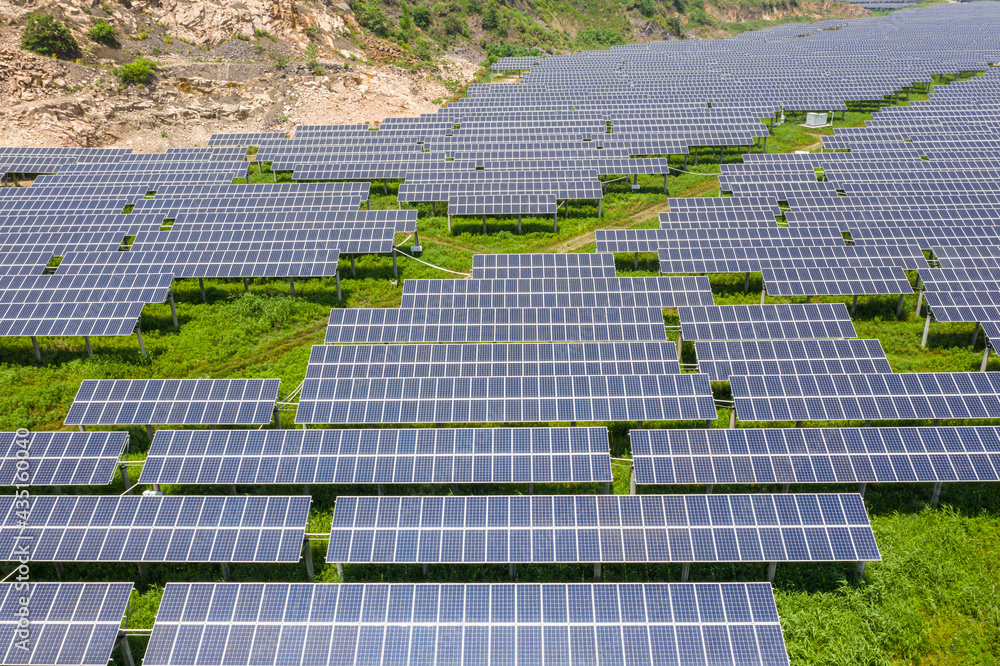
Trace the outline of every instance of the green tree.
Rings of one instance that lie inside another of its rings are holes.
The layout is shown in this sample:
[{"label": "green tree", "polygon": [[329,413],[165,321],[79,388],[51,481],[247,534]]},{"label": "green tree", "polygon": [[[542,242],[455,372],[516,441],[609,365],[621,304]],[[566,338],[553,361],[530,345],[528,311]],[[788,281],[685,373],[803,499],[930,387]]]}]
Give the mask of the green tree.
[{"label": "green tree", "polygon": [[433,19],[432,11],[429,6],[420,4],[416,6],[413,11],[413,20],[416,25],[422,29],[426,30],[431,26]]},{"label": "green tree", "polygon": [[408,3],[404,1],[401,5],[401,15],[399,21],[400,29],[405,32],[409,32],[412,28],[411,11]]},{"label": "green tree", "polygon": [[377,0],[368,0],[359,18],[359,22],[361,25],[380,37],[385,37],[388,33],[388,20],[381,6]]},{"label": "green tree", "polygon": [[454,14],[450,14],[445,17],[444,24],[444,30],[447,35],[455,35],[462,34],[466,29],[466,25],[458,15]]},{"label": "green tree", "polygon": [[657,3],[653,0],[638,0],[637,7],[641,14],[646,17],[652,17],[656,13]]},{"label": "green tree", "polygon": [[69,30],[61,23],[55,20],[52,14],[28,14],[26,26],[21,34],[20,48],[45,56],[55,55],[61,58],[73,59],[79,55],[79,47]]},{"label": "green tree", "polygon": [[112,48],[118,48],[119,44],[115,32],[114,27],[109,23],[102,19],[97,19],[92,27],[88,30],[88,35],[90,39],[96,42]]},{"label": "green tree", "polygon": [[495,30],[499,27],[500,21],[500,12],[495,0],[490,0],[486,6],[482,16],[482,26],[484,30]]}]

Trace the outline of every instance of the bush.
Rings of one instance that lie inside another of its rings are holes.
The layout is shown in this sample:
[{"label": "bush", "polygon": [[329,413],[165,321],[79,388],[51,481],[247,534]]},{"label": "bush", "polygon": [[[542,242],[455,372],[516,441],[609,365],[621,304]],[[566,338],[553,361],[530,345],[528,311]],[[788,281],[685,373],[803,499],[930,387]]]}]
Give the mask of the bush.
[{"label": "bush", "polygon": [[456,35],[464,33],[467,27],[460,17],[454,14],[450,14],[445,17],[444,24],[444,30],[447,35]]},{"label": "bush", "polygon": [[675,36],[680,37],[683,35],[682,30],[682,25],[679,17],[673,16],[667,18],[666,22],[669,32]]},{"label": "bush", "polygon": [[541,51],[535,48],[529,48],[505,43],[503,44],[486,44],[485,48],[487,55],[487,65],[491,65],[496,63],[498,59],[508,57],[532,57],[541,55]]},{"label": "bush", "polygon": [[133,62],[114,68],[113,73],[123,86],[129,86],[135,84],[145,85],[151,82],[158,64],[143,57],[138,57]]},{"label": "bush", "polygon": [[430,7],[423,5],[418,5],[413,9],[412,16],[414,24],[421,28],[426,30],[431,26],[433,19],[433,15]]},{"label": "bush", "polygon": [[385,37],[388,33],[389,29],[388,20],[377,0],[369,0],[365,5],[363,10],[358,17],[358,21],[361,26],[369,30],[380,37]]},{"label": "bush", "polygon": [[495,1],[496,0],[490,0],[485,9],[482,16],[482,28],[485,30],[494,30],[498,28],[500,23],[499,10]]},{"label": "bush", "polygon": [[711,25],[711,20],[706,13],[703,0],[691,0],[687,7],[688,21],[694,25]]},{"label": "bush", "polygon": [[401,5],[401,15],[399,21],[400,30],[405,33],[411,30],[412,26],[411,13],[409,5],[404,1]]},{"label": "bush", "polygon": [[648,17],[652,17],[656,13],[657,3],[653,0],[638,0],[637,7],[642,15]]},{"label": "bush", "polygon": [[92,27],[88,30],[88,36],[95,42],[102,44],[111,48],[118,48],[119,44],[116,36],[114,27],[109,23],[102,19],[97,19]]},{"label": "bush", "polygon": [[28,14],[26,26],[21,35],[20,48],[45,56],[55,55],[61,58],[73,59],[79,56],[79,47],[69,30],[54,18],[52,14]]},{"label": "bush", "polygon": [[322,75],[326,73],[325,66],[318,62],[318,51],[316,45],[310,44],[305,50],[306,64],[315,75]]},{"label": "bush", "polygon": [[578,42],[585,45],[608,46],[618,45],[626,43],[623,37],[618,31],[608,28],[594,28],[578,33],[577,38]]}]

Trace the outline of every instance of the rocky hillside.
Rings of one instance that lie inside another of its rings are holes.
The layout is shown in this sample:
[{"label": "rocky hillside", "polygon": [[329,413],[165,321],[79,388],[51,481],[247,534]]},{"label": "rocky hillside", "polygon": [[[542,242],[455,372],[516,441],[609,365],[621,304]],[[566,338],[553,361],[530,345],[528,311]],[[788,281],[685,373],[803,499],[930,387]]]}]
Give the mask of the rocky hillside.
[{"label": "rocky hillside", "polygon": [[[0,145],[125,146],[148,152],[181,145],[201,145],[216,131],[291,131],[296,124],[379,122],[389,116],[413,115],[433,111],[472,81],[485,60],[531,48],[557,52],[654,39],[717,37],[759,26],[759,22],[851,17],[867,13],[852,4],[757,0],[667,0],[552,0],[544,3],[533,0],[453,0],[449,2],[353,0],[350,5],[328,0],[14,0],[0,3],[0,93],[6,103],[0,110]],[[36,37],[39,15],[52,14],[46,29],[60,31],[58,40],[25,39],[25,30]]]}]

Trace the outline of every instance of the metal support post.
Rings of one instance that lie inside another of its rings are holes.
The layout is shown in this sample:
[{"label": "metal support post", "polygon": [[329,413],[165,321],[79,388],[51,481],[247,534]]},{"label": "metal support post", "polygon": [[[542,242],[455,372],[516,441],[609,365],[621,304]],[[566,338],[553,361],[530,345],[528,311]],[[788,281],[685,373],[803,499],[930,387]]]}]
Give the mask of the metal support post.
[{"label": "metal support post", "polygon": [[681,582],[688,582],[690,575],[690,563],[682,563]]},{"label": "metal support post", "polygon": [[303,556],[305,560],[307,575],[309,582],[313,581],[315,577],[313,556],[312,554],[311,543],[307,534],[304,538],[303,549]]},{"label": "metal support post", "polygon": [[897,304],[896,313],[895,312],[897,319],[901,314],[903,306],[905,294],[901,294]]},{"label": "metal support post", "polygon": [[918,299],[915,312],[915,316],[919,317],[921,309],[923,297],[923,290],[918,291]]},{"label": "metal support post", "polygon": [[553,231],[554,233],[558,233],[558,205],[554,214],[554,220]]},{"label": "metal support post", "polygon": [[856,569],[856,579],[859,584],[863,580],[866,562],[862,561],[858,561]]},{"label": "metal support post", "polygon": [[274,407],[272,414],[272,422],[275,429],[280,429],[280,417],[278,407]]},{"label": "metal support post", "polygon": [[148,580],[149,577],[148,570],[144,563],[139,562],[137,563],[139,574],[144,580]]},{"label": "metal support post", "polygon": [[763,153],[766,153],[766,149],[767,137],[763,137],[762,140],[763,141],[762,150]]},{"label": "metal support post", "polygon": [[528,487],[528,494],[530,495],[534,495],[535,493],[535,484],[529,482]]},{"label": "metal support post", "polygon": [[137,336],[140,351],[143,357],[149,359],[145,348],[143,339],[141,331],[141,328],[137,325],[135,329],[135,332]]},{"label": "metal support post", "polygon": [[40,351],[36,336],[31,336],[31,339],[33,347],[34,355],[37,361],[40,362],[42,361]]},{"label": "metal support post", "polygon": [[850,314],[853,315],[855,314],[857,303],[857,295],[853,295],[852,303],[850,311]]},{"label": "metal support post", "polygon": [[773,583],[776,571],[776,562],[769,562],[768,564],[767,575],[766,580]]},{"label": "metal support post", "polygon": [[858,488],[858,494],[859,494],[863,497],[866,491],[866,483],[864,482],[860,482]]},{"label": "metal support post", "polygon": [[451,217],[450,210],[449,210],[447,214],[447,225],[449,233],[453,232],[452,231]]},{"label": "metal support post", "polygon": [[377,484],[377,493],[380,497],[384,495],[383,486],[382,484]]},{"label": "metal support post", "polygon": [[606,495],[610,494],[610,482],[605,482],[603,488],[603,494]]},{"label": "metal support post", "polygon": [[175,303],[172,288],[169,293],[169,300],[172,318],[172,320],[175,330],[179,330],[179,324],[177,316]]},{"label": "metal support post", "polygon": [[232,483],[229,487],[229,489],[230,495],[234,496],[238,494],[237,490],[237,486],[233,484]]},{"label": "metal support post", "polygon": [[766,294],[766,290],[762,289],[761,300],[760,304],[763,305],[765,304]]},{"label": "metal support post", "polygon": [[518,212],[518,224],[517,231],[518,235],[522,235],[522,214]]},{"label": "metal support post", "polygon": [[630,484],[629,495],[636,495],[637,486],[636,482],[635,469],[633,464],[630,474]]},{"label": "metal support post", "polygon": [[295,293],[294,280],[293,278],[289,278],[290,292],[291,297],[295,297]]},{"label": "metal support post", "polygon": [[807,295],[806,298],[805,303],[810,303],[811,301],[811,295]]},{"label": "metal support post", "polygon": [[429,565],[425,563],[421,565],[423,579],[425,580],[428,578],[429,574]]},{"label": "metal support post", "polygon": [[705,494],[709,495],[714,493],[713,492],[713,484],[707,484],[705,490]]},{"label": "metal support post", "polygon": [[981,365],[980,372],[985,372],[987,365],[989,357],[990,349],[989,344],[987,344],[984,351],[983,359]]},{"label": "metal support post", "polygon": [[643,421],[639,420],[641,421],[637,421],[637,429],[643,429]]},{"label": "metal support post", "polygon": [[516,563],[509,563],[509,581],[513,583],[516,579]]},{"label": "metal support post", "polygon": [[64,579],[64,570],[61,562],[54,562],[53,564],[59,581]]},{"label": "metal support post", "polygon": [[486,235],[487,233],[486,221],[486,217],[484,214],[482,217],[482,226],[483,234]]},{"label": "metal support post", "polygon": [[84,336],[85,346],[88,355],[92,356],[94,353],[91,344],[89,336]]},{"label": "metal support post", "polygon": [[594,563],[594,572],[593,576],[595,581],[599,581],[601,578],[601,563]]},{"label": "metal support post", "polygon": [[119,467],[124,489],[127,494],[132,495],[132,485],[128,473],[127,468],[125,464],[120,464]]},{"label": "metal support post", "polygon": [[748,293],[749,290],[750,272],[745,273],[745,277],[744,292]]},{"label": "metal support post", "polygon": [[220,567],[223,579],[226,582],[232,582],[232,579],[228,564],[229,563],[224,562],[220,562]]},{"label": "metal support post", "polygon": [[207,303],[207,299],[204,284],[203,278],[199,278],[199,284],[201,296],[204,303]]},{"label": "metal support post", "polygon": [[339,271],[339,267],[335,275],[338,302],[342,301],[341,287],[340,280]]},{"label": "metal support post", "polygon": [[135,666],[128,641],[126,636],[123,631],[119,631],[119,639],[118,643],[124,666]]},{"label": "metal support post", "polygon": [[972,336],[970,346],[974,349],[977,341],[980,328],[978,321],[974,326],[974,330]]},{"label": "metal support post", "polygon": [[350,257],[351,270],[352,274],[352,278],[356,278],[356,274],[355,259],[354,254],[351,254]]},{"label": "metal support post", "polygon": [[713,421],[710,419],[706,419],[705,423],[705,427],[707,428],[711,428]]},{"label": "metal support post", "polygon": [[797,428],[801,428],[802,426],[802,422],[801,420],[797,420],[795,423],[795,427]]},{"label": "metal support post", "polygon": [[392,251],[392,258],[393,272],[394,276],[398,281],[398,269],[396,251],[394,248]]},{"label": "metal support post", "polygon": [[638,270],[639,258],[639,253],[635,251],[634,256],[634,264],[635,270]]},{"label": "metal support post", "polygon": [[343,565],[340,563],[336,563],[336,569],[338,576],[342,580],[343,580],[344,574]]},{"label": "metal support post", "polygon": [[736,405],[733,405],[733,408],[729,412],[729,428],[736,428]]},{"label": "metal support post", "polygon": [[667,181],[667,173],[664,173],[664,188],[663,190],[664,194],[668,194]]},{"label": "metal support post", "polygon": [[153,441],[155,433],[155,427],[151,424],[146,424],[146,432],[148,437],[151,443]]},{"label": "metal support post", "polygon": [[930,501],[930,506],[935,507],[937,506],[941,491],[942,487],[942,482],[936,482],[934,485],[932,495]]},{"label": "metal support post", "polygon": [[921,344],[921,348],[926,348],[929,334],[929,329],[931,321],[931,315],[929,310],[928,312],[925,323]]},{"label": "metal support post", "polygon": [[781,492],[782,494],[786,494],[789,492],[790,484],[786,483],[785,483],[781,485]]},{"label": "metal support post", "polygon": [[249,292],[248,282],[247,278],[244,277],[242,280],[244,288],[245,293]]},{"label": "metal support post", "polygon": [[432,216],[436,216],[436,202],[431,201],[432,207]]}]

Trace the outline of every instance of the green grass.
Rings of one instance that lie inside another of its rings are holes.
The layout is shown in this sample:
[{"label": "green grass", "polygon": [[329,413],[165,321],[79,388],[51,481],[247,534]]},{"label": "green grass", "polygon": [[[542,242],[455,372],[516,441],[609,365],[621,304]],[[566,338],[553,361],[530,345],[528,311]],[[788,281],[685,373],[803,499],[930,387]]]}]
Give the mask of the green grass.
[{"label": "green grass", "polygon": [[[926,506],[931,487],[921,484],[869,485],[865,499],[884,562],[869,564],[863,583],[855,583],[853,564],[780,564],[774,591],[792,664],[825,665],[888,664],[1000,664],[1000,495],[988,484],[946,484],[938,509]],[[283,399],[303,380],[311,345],[323,343],[326,319],[332,307],[398,307],[402,281],[394,285],[390,257],[360,256],[353,277],[347,257],[340,262],[344,303],[337,302],[333,279],[297,280],[293,300],[286,280],[253,279],[247,296],[240,280],[205,280],[208,303],[202,302],[197,280],[174,282],[180,330],[174,331],[168,304],[146,306],[140,322],[150,359],[141,358],[135,338],[93,338],[95,356],[88,356],[77,338],[41,338],[42,364],[35,363],[29,339],[0,339],[0,429],[58,430],[83,378],[279,377]],[[516,235],[516,219],[489,219],[485,236],[480,218],[453,218],[450,233],[445,215],[432,216],[429,205],[419,204],[422,260],[453,271],[468,272],[475,252],[594,252],[593,229],[604,227],[654,228],[669,196],[718,196],[718,154],[703,155],[699,164],[667,178],[670,195],[663,195],[663,177],[640,177],[638,194],[624,181],[607,184],[601,219],[593,206],[575,203],[553,234],[551,218],[523,218],[524,235]],[[914,315],[915,299],[907,296],[901,317],[895,316],[895,298],[861,297],[853,319],[859,336],[879,338],[895,371],[977,371],[982,357],[982,335],[975,350],[969,346],[972,324],[932,324],[928,348],[919,347],[924,320]],[[134,565],[66,564],[65,580],[133,580],[137,583],[128,618],[129,627],[151,628],[164,585],[170,581],[222,581],[220,569],[210,565],[148,565],[149,580],[141,580]],[[336,495],[372,494],[371,486],[313,486],[309,532],[328,532]],[[525,494],[524,485],[385,486],[387,495]],[[717,304],[759,303],[762,282],[757,274],[744,294],[742,274],[710,276]],[[791,119],[768,138],[768,153],[812,148],[831,129],[807,130]],[[677,581],[680,565],[604,565],[602,574],[607,581]],[[305,564],[229,566],[236,581],[305,581]],[[766,565],[701,564],[691,567],[692,581],[763,580]],[[431,566],[430,581],[506,581],[507,566]],[[422,581],[420,566],[345,566],[345,579],[352,581]],[[587,581],[593,576],[590,565],[518,566],[519,581]],[[643,254],[636,269],[632,255],[617,256],[618,275],[656,275],[656,255]],[[399,279],[449,277],[447,273],[399,256]],[[628,424],[609,424],[612,456],[629,459]],[[338,582],[336,568],[325,565],[325,542],[312,542],[317,581]],[[538,484],[535,493],[602,493],[602,484]],[[141,464],[150,444],[144,428],[134,427],[126,459]],[[397,183],[372,187],[372,208],[396,208]],[[629,462],[615,462],[612,493],[629,493]],[[227,494],[227,487],[165,486],[167,494]],[[248,182],[276,182],[267,163],[250,167]],[[299,494],[301,487],[245,487],[240,493]],[[120,494],[124,489],[118,478],[108,487],[73,488],[74,493]],[[33,580],[55,580],[52,565],[32,564]],[[854,110],[835,126],[858,126],[871,115]],[[714,492],[773,492],[770,486],[717,487]],[[652,487],[641,492],[703,492],[701,487]],[[846,486],[798,486],[792,491],[854,491]],[[135,660],[142,659],[146,638],[129,637]],[[693,345],[684,343],[682,362],[695,362]],[[720,409],[715,427],[728,427],[729,409]],[[648,423],[647,427],[702,427],[692,423]],[[728,398],[728,384],[715,384],[718,399]],[[415,242],[398,235],[405,256]],[[291,412],[282,412],[282,427],[293,427]],[[666,311],[666,324],[677,325],[676,312]],[[727,151],[725,162],[739,161],[736,151]],[[135,464],[128,472],[136,480],[141,468]],[[988,368],[1000,370],[995,358]]]}]

